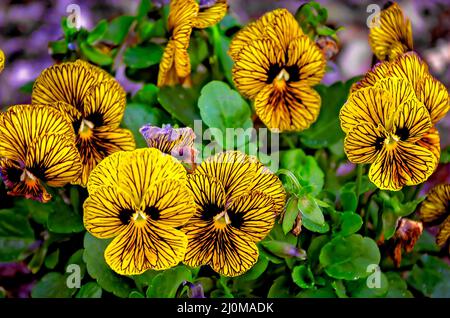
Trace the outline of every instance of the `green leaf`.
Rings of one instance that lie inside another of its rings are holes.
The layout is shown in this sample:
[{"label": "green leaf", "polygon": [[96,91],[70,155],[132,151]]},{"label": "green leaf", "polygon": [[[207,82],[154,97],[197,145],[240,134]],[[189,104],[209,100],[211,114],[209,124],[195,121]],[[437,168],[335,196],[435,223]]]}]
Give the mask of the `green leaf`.
[{"label": "green leaf", "polygon": [[380,252],[377,245],[372,239],[357,234],[353,234],[346,237],[337,237],[333,239],[322,248],[319,259],[320,259],[320,264],[325,268],[325,272],[331,277],[338,279],[355,280],[369,275],[368,266],[374,264],[378,264],[380,260]]},{"label": "green leaf", "polygon": [[329,236],[325,235],[321,235],[313,238],[307,250],[308,260],[311,267],[315,270],[317,270],[319,266],[315,266],[319,264],[319,257],[321,250],[322,249],[324,245],[328,243],[330,239]]},{"label": "green leaf", "polygon": [[450,298],[450,286],[448,283],[450,280],[450,266],[444,261],[436,257],[424,254],[421,258],[419,264],[415,264],[412,269],[407,278],[407,283],[427,297]]},{"label": "green leaf", "polygon": [[144,139],[139,130],[143,125],[148,124],[159,126],[166,120],[166,116],[160,109],[150,106],[146,104],[138,103],[129,103],[126,108],[122,124],[125,128],[129,129],[133,134],[135,138],[136,142],[138,148],[142,148],[147,147],[146,143]]},{"label": "green leaf", "polygon": [[306,218],[302,220],[302,225],[307,229],[313,232],[319,233],[323,233],[321,234],[328,232],[330,228],[328,223],[324,223],[323,225],[320,225],[314,222],[307,218]]},{"label": "green leaf", "polygon": [[295,297],[299,298],[336,298],[336,294],[334,290],[330,287],[325,287],[321,288],[315,289],[310,289],[302,291]]},{"label": "green leaf", "polygon": [[305,289],[314,287],[314,277],[309,266],[305,265],[301,265],[294,267],[294,268],[292,272],[292,278],[295,284],[296,284],[300,287]]},{"label": "green leaf", "polygon": [[145,17],[149,11],[153,4],[151,1],[145,0],[141,0],[137,9],[136,17],[139,19],[141,19]]},{"label": "green leaf", "polygon": [[83,55],[90,61],[98,65],[103,66],[111,65],[113,62],[113,58],[107,54],[104,53],[95,47],[83,42],[83,43],[80,44],[80,48]]},{"label": "green leaf", "polygon": [[331,284],[338,298],[348,298],[346,287],[342,280],[336,280],[331,283]]},{"label": "green leaf", "polygon": [[180,86],[175,86],[173,87],[168,86],[161,88],[158,94],[158,100],[163,108],[176,119],[182,123],[187,126],[194,127],[194,120],[200,119],[199,111],[197,106],[197,102],[198,96],[194,89],[187,89]]},{"label": "green leaf", "polygon": [[191,38],[191,39],[188,51],[190,58],[191,64],[191,68],[192,70],[196,70],[199,64],[201,64],[203,60],[205,60],[209,55],[207,42],[206,41],[203,37],[199,36],[195,36]]},{"label": "green leaf", "polygon": [[[304,226],[311,231],[315,231],[319,228],[325,227],[325,222],[324,217],[322,211],[318,205],[314,198],[309,195],[303,195],[298,198],[298,208],[302,214],[302,221]],[[311,226],[312,223],[316,226]]]},{"label": "green leaf", "polygon": [[363,222],[362,218],[358,214],[351,212],[342,212],[344,213],[339,213],[339,225],[337,231],[341,236],[347,236],[357,232],[361,227],[363,223]]},{"label": "green leaf", "polygon": [[158,64],[161,59],[163,52],[163,50],[161,46],[154,43],[148,43],[132,47],[128,47],[125,51],[123,58],[124,63],[128,66],[137,69],[147,68],[153,65]]},{"label": "green leaf", "polygon": [[164,271],[155,276],[152,282],[147,290],[147,297],[152,298],[174,298],[179,287],[185,281],[192,282],[192,275],[190,270],[184,266],[179,266]]},{"label": "green leaf", "polygon": [[[370,298],[383,297],[387,294],[390,287],[388,280],[385,274],[379,271],[379,281],[377,281],[377,285],[372,285],[367,282],[370,279],[362,278],[355,281],[349,281],[346,283],[347,289],[346,287],[347,292],[351,297],[358,298]],[[374,273],[375,276],[378,273]]]},{"label": "green leaf", "polygon": [[48,216],[53,210],[52,204],[47,204],[41,203],[37,201],[31,200],[21,200],[16,203],[16,211],[22,211],[27,212],[23,215],[30,215],[33,220],[38,223],[42,225],[47,225]]},{"label": "green leaf", "polygon": [[146,83],[148,84],[143,85],[141,89],[137,91],[133,97],[132,98],[132,102],[150,105],[152,106],[157,105],[158,101],[157,97],[158,97],[159,88],[155,85],[150,83]]},{"label": "green leaf", "polygon": [[435,237],[429,232],[427,231],[423,231],[421,236],[419,238],[414,247],[414,251],[416,252],[425,253],[429,252],[432,253],[436,253],[440,251],[440,248],[436,243]]},{"label": "green leaf", "polygon": [[141,289],[150,285],[155,276],[156,276],[161,272],[153,270],[148,270],[143,273],[139,275],[134,275],[130,276],[135,282],[137,286]]},{"label": "green leaf", "polygon": [[82,286],[76,296],[76,298],[101,298],[102,294],[102,288],[95,282],[88,282],[88,283]]},{"label": "green leaf", "polygon": [[27,252],[30,246],[35,240],[33,230],[30,225],[27,218],[19,214],[12,210],[0,210],[0,262],[10,262],[22,260],[26,255],[23,253]]},{"label": "green leaf", "polygon": [[323,36],[331,36],[335,34],[336,32],[337,31],[327,26],[323,25],[316,27],[317,34]]},{"label": "green leaf", "polygon": [[323,225],[325,221],[324,218],[322,211],[317,203],[313,197],[309,195],[303,195],[298,198],[298,208],[302,214],[303,218],[306,218],[319,225]]},{"label": "green leaf", "polygon": [[212,81],[203,87],[198,102],[201,118],[209,127],[218,129],[211,130],[212,135],[215,137],[219,144],[232,149],[234,145],[241,146],[245,144],[246,140],[234,139],[238,136],[230,136],[224,135],[227,128],[238,128],[244,130],[253,127],[250,107],[237,91],[230,88],[226,83],[218,81]]},{"label": "green leaf", "polygon": [[350,87],[357,79],[352,79],[344,83],[337,82],[330,86],[319,85],[315,86],[322,99],[321,104],[322,109],[316,122],[307,130],[301,134],[301,140],[307,147],[315,149],[329,147],[345,137],[340,127],[339,116],[340,109],[346,101]]},{"label": "green leaf", "polygon": [[291,171],[298,177],[300,184],[304,187],[311,186],[312,188],[311,194],[318,195],[322,189],[324,185],[325,176],[323,172],[320,168],[315,158],[311,156],[306,155],[303,150],[299,149],[291,149],[293,150],[282,151],[280,159],[280,166]]},{"label": "green leaf", "polygon": [[95,28],[90,31],[86,41],[89,45],[93,45],[94,43],[102,38],[106,32],[108,28],[108,24],[106,20],[102,19],[103,20],[99,21]]},{"label": "green leaf", "polygon": [[68,288],[66,282],[66,277],[59,273],[55,272],[51,272],[43,276],[40,280],[33,288],[31,294],[32,298],[69,298],[78,290],[75,288]]},{"label": "green leaf", "polygon": [[58,263],[59,259],[59,249],[57,249],[57,250],[46,257],[44,263],[46,268],[50,269],[54,269]]},{"label": "green leaf", "polygon": [[116,45],[120,45],[125,39],[129,31],[130,27],[134,20],[134,17],[130,16],[119,16],[111,21],[108,26],[107,30],[102,39],[103,40],[112,43]]},{"label": "green leaf", "polygon": [[65,55],[68,51],[68,47],[67,42],[64,38],[63,40],[56,41],[52,41],[48,43],[49,50],[51,55]]},{"label": "green leaf", "polygon": [[256,264],[249,270],[244,274],[238,277],[239,280],[244,281],[253,281],[259,278],[266,270],[268,266],[269,262],[265,257],[259,257],[259,258]]},{"label": "green leaf", "polygon": [[282,258],[290,258],[294,257],[300,259],[305,259],[307,254],[303,251],[298,249],[296,246],[286,242],[280,241],[270,240],[272,241],[262,241],[260,244],[269,251],[275,255]]},{"label": "green leaf", "polygon": [[80,278],[83,279],[86,272],[86,265],[84,261],[83,262],[83,257],[84,249],[80,249],[78,250],[70,256],[66,264],[65,268],[66,268],[70,265],[74,264],[79,266],[80,270]]},{"label": "green leaf", "polygon": [[86,232],[84,239],[84,248],[83,259],[86,264],[89,275],[96,280],[99,285],[105,290],[119,297],[125,298],[129,295],[133,288],[133,281],[127,277],[118,275],[108,267],[104,258],[104,250],[111,240],[103,240],[95,238],[90,234]]},{"label": "green leaf", "polygon": [[292,297],[292,296],[289,291],[289,285],[290,279],[286,276],[281,276],[276,279],[275,280],[269,290],[267,297],[270,298],[287,298]]},{"label": "green leaf", "polygon": [[293,228],[294,224],[299,213],[298,204],[298,198],[295,196],[293,196],[289,198],[287,203],[285,212],[283,216],[282,224],[282,228],[284,233],[285,234],[289,233]]},{"label": "green leaf", "polygon": [[413,298],[413,296],[411,292],[407,289],[407,285],[405,280],[398,274],[394,272],[387,272],[386,276],[388,280],[389,288],[387,293],[385,297],[388,298]]},{"label": "green leaf", "polygon": [[356,212],[357,207],[358,203],[358,199],[356,196],[355,192],[342,192],[340,197],[343,210],[346,211]]},{"label": "green leaf", "polygon": [[52,210],[48,217],[47,225],[49,230],[56,233],[76,233],[84,231],[84,227],[82,218],[81,214],[80,214],[72,209],[71,206],[65,204],[63,200],[59,197],[56,197],[54,202],[50,203],[54,205]]},{"label": "green leaf", "polygon": [[133,291],[129,294],[129,298],[146,298],[144,297],[146,296],[141,293],[137,291]]},{"label": "green leaf", "polygon": [[450,146],[445,147],[447,148],[441,150],[440,163],[446,164],[450,162]]},{"label": "green leaf", "polygon": [[140,21],[137,27],[137,34],[139,35],[139,39],[143,42],[153,38],[161,38],[165,37],[166,33],[165,22],[163,19],[160,19],[156,21],[142,20]]}]

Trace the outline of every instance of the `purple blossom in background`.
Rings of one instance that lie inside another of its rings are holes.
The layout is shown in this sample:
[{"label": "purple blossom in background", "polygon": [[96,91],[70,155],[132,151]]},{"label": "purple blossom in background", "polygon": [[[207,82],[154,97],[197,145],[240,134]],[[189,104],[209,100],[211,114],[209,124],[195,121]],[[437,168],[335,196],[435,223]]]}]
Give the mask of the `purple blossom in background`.
[{"label": "purple blossom in background", "polygon": [[183,286],[188,286],[189,288],[188,293],[188,297],[191,298],[205,298],[203,287],[201,283],[197,283],[195,284],[185,281],[183,284]]}]

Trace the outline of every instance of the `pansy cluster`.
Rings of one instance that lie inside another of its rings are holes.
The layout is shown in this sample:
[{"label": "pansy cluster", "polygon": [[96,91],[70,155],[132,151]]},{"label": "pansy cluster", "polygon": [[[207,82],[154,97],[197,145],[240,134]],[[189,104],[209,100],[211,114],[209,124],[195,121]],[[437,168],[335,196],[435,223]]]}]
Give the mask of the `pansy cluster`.
[{"label": "pansy cluster", "polygon": [[[398,5],[394,4],[381,13],[380,26],[371,28],[370,41],[375,55],[383,61],[375,65],[360,82],[353,85],[350,95],[340,113],[341,126],[346,135],[344,146],[346,154],[351,162],[359,164],[370,164],[369,178],[378,188],[397,191],[408,185],[416,185],[425,182],[436,168],[440,157],[440,140],[438,131],[434,125],[445,116],[449,109],[449,95],[446,87],[431,75],[426,64],[412,48],[411,24],[403,18],[403,13]],[[384,60],[385,56],[389,56],[389,60]]]}]

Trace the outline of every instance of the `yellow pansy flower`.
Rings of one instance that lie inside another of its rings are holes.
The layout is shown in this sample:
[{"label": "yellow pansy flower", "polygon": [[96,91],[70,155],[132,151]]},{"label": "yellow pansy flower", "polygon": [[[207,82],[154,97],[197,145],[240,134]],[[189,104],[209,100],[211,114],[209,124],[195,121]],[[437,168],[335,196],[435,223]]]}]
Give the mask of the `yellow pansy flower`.
[{"label": "yellow pansy flower", "polygon": [[400,78],[408,82],[413,91],[416,98],[424,104],[430,115],[432,126],[428,132],[417,142],[417,144],[430,150],[436,156],[436,165],[438,164],[440,156],[440,143],[439,132],[434,126],[438,121],[444,117],[450,108],[450,100],[448,92],[445,86],[431,75],[428,70],[428,66],[424,62],[415,52],[410,52],[400,56],[391,62],[386,61],[376,64],[364,77],[361,81],[352,86],[351,92],[367,87],[374,86],[378,82],[388,77],[395,77]]},{"label": "yellow pansy flower", "polygon": [[85,186],[88,180],[89,175],[93,168],[103,159],[114,152],[122,150],[133,150],[135,146],[134,137],[130,131],[119,127],[126,105],[126,94],[118,82],[106,72],[101,69],[81,60],[74,62],[68,62],[52,66],[44,70],[37,79],[33,87],[32,96],[32,103],[49,104],[65,113],[73,125],[76,136],[76,144],[81,156],[83,166],[81,175],[75,183]]},{"label": "yellow pansy flower", "polygon": [[206,159],[188,178],[188,185],[195,199],[196,211],[193,216],[183,228],[188,238],[188,246],[184,262],[190,266],[210,265],[216,272],[226,276],[237,276],[243,274],[255,264],[258,258],[258,250],[256,243],[263,239],[271,230],[275,222],[275,218],[283,209],[285,202],[285,192],[280,180],[266,168],[255,158],[239,152],[229,151]]},{"label": "yellow pansy flower", "polygon": [[420,208],[420,216],[422,221],[428,224],[433,225],[439,224],[440,225],[436,240],[438,245],[443,246],[449,241],[450,237],[450,184],[441,184],[432,188],[427,195]]},{"label": "yellow pansy flower", "polygon": [[389,6],[381,11],[379,19],[379,25],[370,28],[369,39],[369,43],[373,52],[379,60],[392,60],[404,53],[413,50],[413,46],[412,29],[410,20],[404,17],[403,12],[399,5],[396,3],[391,3]]},{"label": "yellow pansy flower", "polygon": [[378,188],[396,191],[407,185],[415,185],[424,182],[433,172],[436,166],[436,157],[430,150],[417,142],[426,136],[432,127],[431,117],[425,105],[417,99],[409,82],[400,78],[390,77],[383,80],[378,81],[376,85],[358,90],[352,93],[340,112],[341,127],[347,135],[344,144],[344,148],[348,158],[351,162],[361,164],[366,163],[371,164],[369,172],[369,178]]},{"label": "yellow pansy flower", "polygon": [[75,144],[75,135],[71,124],[61,112],[54,108],[46,105],[18,105],[10,107],[6,112],[0,114],[0,175],[9,191],[8,195],[21,196],[43,202],[48,202],[52,197],[45,188],[44,184],[53,187],[61,187],[77,179],[81,170],[81,160]]},{"label": "yellow pansy flower", "polygon": [[200,5],[196,0],[171,0],[168,21],[168,26],[170,37],[165,49],[159,65],[158,81],[157,83],[158,87],[189,83],[191,69],[190,58],[187,50],[189,46],[191,33],[193,28],[205,28],[213,25],[219,22],[225,15],[227,11],[227,0],[207,1],[200,1]]},{"label": "yellow pansy flower", "polygon": [[103,160],[92,172],[88,184],[89,197],[84,204],[84,223],[87,230],[93,235],[99,238],[114,238],[105,251],[104,256],[107,263],[115,272],[124,275],[135,275],[140,274],[149,269],[161,270],[173,267],[183,260],[186,251],[187,241],[187,236],[177,228],[184,225],[193,214],[195,209],[192,196],[186,185],[186,172],[182,165],[174,158],[161,152],[153,147],[129,152],[117,152]]},{"label": "yellow pansy flower", "polygon": [[229,53],[235,63],[233,69],[233,79],[238,90],[246,97],[253,100],[256,113],[269,129],[281,131],[301,131],[306,129],[317,119],[320,109],[321,100],[320,96],[311,86],[318,84],[325,73],[326,60],[321,50],[302,31],[294,17],[286,9],[278,9],[266,14],[258,20],[250,24],[238,33],[232,40]]}]

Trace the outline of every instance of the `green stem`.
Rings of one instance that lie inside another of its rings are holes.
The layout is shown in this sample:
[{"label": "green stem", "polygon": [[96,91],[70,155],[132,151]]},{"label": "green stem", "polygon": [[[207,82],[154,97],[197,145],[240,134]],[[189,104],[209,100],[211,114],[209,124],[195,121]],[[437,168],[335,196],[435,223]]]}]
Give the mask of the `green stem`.
[{"label": "green stem", "polygon": [[284,134],[281,135],[283,139],[288,145],[290,149],[296,149],[296,145],[295,144],[290,137]]},{"label": "green stem", "polygon": [[364,168],[362,164],[357,164],[357,175],[355,188],[355,192],[358,199],[359,201],[359,197],[361,188],[362,177]]},{"label": "green stem", "polygon": [[297,194],[302,188],[302,187],[298,181],[297,177],[289,170],[285,169],[279,169],[276,174],[279,175],[277,176],[283,175],[287,176],[296,189],[297,190]]}]

